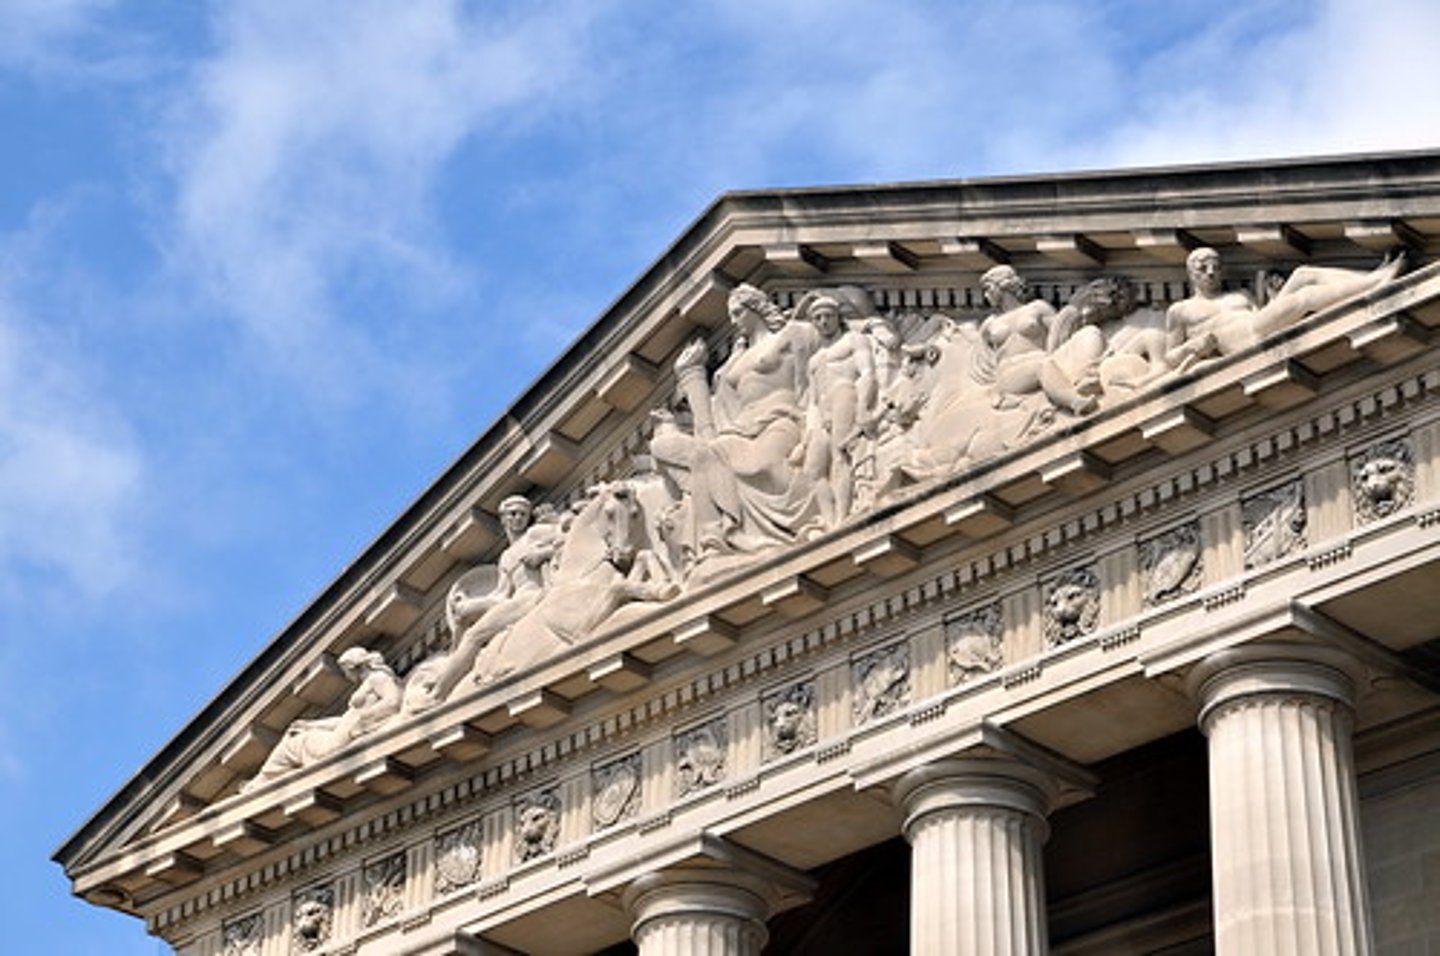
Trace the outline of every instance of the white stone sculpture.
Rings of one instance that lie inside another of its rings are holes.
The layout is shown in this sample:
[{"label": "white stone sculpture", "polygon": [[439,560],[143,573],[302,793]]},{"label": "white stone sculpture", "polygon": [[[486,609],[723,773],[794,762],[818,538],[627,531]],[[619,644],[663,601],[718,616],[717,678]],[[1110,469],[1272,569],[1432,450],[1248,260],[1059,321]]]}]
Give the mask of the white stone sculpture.
[{"label": "white stone sculpture", "polygon": [[1050,584],[1044,602],[1044,637],[1046,647],[1055,647],[1088,635],[1096,629],[1099,617],[1099,579],[1093,568],[1087,566],[1070,569],[1057,576]]},{"label": "white stone sculpture", "polygon": [[559,836],[560,822],[560,802],[554,790],[544,790],[533,794],[521,801],[516,811],[515,836],[515,851],[517,862],[524,862],[548,854],[553,851]]},{"label": "white stone sculpture", "polygon": [[814,681],[801,681],[765,698],[763,704],[765,716],[765,758],[772,759],[814,744],[817,739],[817,725],[815,709]]},{"label": "white stone sculpture", "polygon": [[1281,559],[1306,547],[1307,518],[1303,482],[1297,479],[1283,485],[1241,500],[1242,520],[1245,542],[1244,551],[1246,569],[1257,568]]},{"label": "white stone sculpture", "polygon": [[1389,256],[1375,269],[1365,272],[1337,268],[1303,265],[1294,270],[1263,306],[1259,306],[1244,292],[1223,290],[1220,254],[1213,248],[1199,247],[1187,256],[1187,271],[1192,291],[1191,296],[1171,306],[1167,313],[1168,361],[1177,371],[1185,371],[1201,360],[1233,354],[1251,347],[1308,315],[1372,290],[1395,278],[1404,266],[1404,255]]},{"label": "white stone sculpture", "polygon": [[640,785],[640,759],[638,754],[631,754],[597,769],[594,773],[592,782],[593,788],[592,812],[595,830],[604,829],[636,815],[639,809]]},{"label": "white stone sculpture", "polygon": [[296,897],[292,918],[292,936],[296,949],[302,952],[310,952],[320,948],[329,940],[332,932],[335,903],[335,890],[333,884],[325,884],[305,891]]},{"label": "white stone sculpture", "polygon": [[363,895],[361,901],[361,923],[364,928],[369,928],[384,920],[398,915],[403,907],[404,887],[407,876],[407,858],[404,852],[391,854],[367,865],[362,869],[363,885]]},{"label": "white stone sculpture", "polygon": [[681,797],[716,784],[725,778],[727,771],[726,749],[728,736],[724,718],[720,718],[678,734],[675,739],[675,774],[677,796]]},{"label": "white stone sculpture", "polygon": [[675,363],[678,384],[693,417],[693,432],[686,433],[673,421],[660,420],[650,446],[657,463],[687,473],[690,505],[685,538],[697,564],[716,558],[739,556],[795,541],[817,524],[818,508],[813,485],[794,456],[803,441],[807,363],[816,343],[816,331],[807,323],[790,322],[757,288],[743,284],[730,292],[728,309],[735,336],[730,354],[707,382],[705,371],[707,348],[701,339],[685,347]]},{"label": "white stone sculpture", "polygon": [[1155,606],[1197,590],[1203,579],[1202,544],[1198,522],[1191,522],[1167,531],[1141,542],[1139,561],[1145,584],[1144,598],[1147,606]]},{"label": "white stone sculpture", "polygon": [[854,694],[853,710],[857,724],[862,724],[885,716],[908,705],[911,697],[911,685],[908,646],[902,642],[875,650],[857,659],[852,666],[852,675]]},{"label": "white stone sculpture", "polygon": [[468,887],[479,878],[483,861],[482,848],[482,829],[479,821],[473,820],[461,826],[440,834],[435,840],[435,891],[443,895]]},{"label": "white stone sculpture", "polygon": [[839,302],[826,294],[810,294],[796,309],[797,322],[809,318],[820,336],[807,364],[808,395],[804,442],[792,453],[791,465],[801,464],[804,475],[815,487],[821,520],[826,527],[833,527],[850,513],[853,498],[855,459],[864,426],[873,419],[877,392],[874,345],[864,331],[844,325]]},{"label": "white stone sculpture", "polygon": [[284,774],[313,764],[341,750],[357,739],[382,727],[400,712],[402,699],[401,684],[380,653],[353,646],[342,653],[336,662],[347,678],[358,683],[348,700],[345,712],[337,716],[314,719],[299,719],[290,724],[279,742],[266,759],[257,775],[241,786],[242,793]]},{"label": "white stone sculpture", "polygon": [[1408,444],[1400,439],[1375,444],[1352,463],[1352,492],[1357,520],[1361,523],[1367,523],[1387,516],[1409,505],[1414,496],[1414,457]]},{"label": "white stone sculpture", "polygon": [[949,682],[952,687],[996,669],[1003,663],[1001,611],[999,604],[991,604],[966,613],[945,622],[945,635]]}]

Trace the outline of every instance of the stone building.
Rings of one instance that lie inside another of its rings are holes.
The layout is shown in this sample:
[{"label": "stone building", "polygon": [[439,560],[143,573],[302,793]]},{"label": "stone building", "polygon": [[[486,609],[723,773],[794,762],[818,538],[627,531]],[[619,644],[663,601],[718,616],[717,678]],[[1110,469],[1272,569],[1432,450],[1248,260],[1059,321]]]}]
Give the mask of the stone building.
[{"label": "stone building", "polygon": [[183,956],[278,956],[296,953],[710,953],[1419,954],[1440,952],[1440,215],[1440,152],[1283,162],[723,195],[389,529],[55,854],[82,898],[135,915]]}]

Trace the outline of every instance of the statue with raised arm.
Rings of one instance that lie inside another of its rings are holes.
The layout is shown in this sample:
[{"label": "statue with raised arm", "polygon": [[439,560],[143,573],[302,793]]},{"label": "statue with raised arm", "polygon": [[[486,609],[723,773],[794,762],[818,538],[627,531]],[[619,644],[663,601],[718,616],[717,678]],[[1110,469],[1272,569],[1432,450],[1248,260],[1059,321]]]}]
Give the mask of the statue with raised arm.
[{"label": "statue with raised arm", "polygon": [[1304,316],[1375,289],[1396,277],[1404,267],[1404,255],[1389,256],[1376,268],[1367,272],[1340,268],[1308,265],[1299,266],[1260,307],[1244,292],[1223,290],[1220,254],[1211,247],[1199,247],[1187,256],[1187,272],[1192,292],[1189,297],[1173,304],[1167,312],[1167,361],[1178,371],[1185,371],[1201,360],[1233,354],[1254,346],[1276,332],[1295,324]]},{"label": "statue with raised arm", "polygon": [[707,345],[699,339],[684,348],[675,363],[678,386],[690,409],[694,430],[688,434],[673,420],[661,420],[651,441],[651,453],[661,468],[684,470],[691,500],[685,537],[697,564],[720,555],[740,555],[791,542],[815,524],[816,504],[813,483],[791,458],[803,441],[808,362],[817,335],[809,323],[791,322],[759,289],[744,283],[730,292],[728,310],[734,333],[731,352],[707,383],[706,373]]},{"label": "statue with raised arm", "polygon": [[309,766],[341,750],[357,739],[379,729],[401,710],[401,683],[380,653],[353,646],[342,653],[337,662],[346,678],[358,684],[348,699],[346,710],[340,715],[315,719],[298,719],[291,723],[256,775],[240,787],[242,793],[294,770]]}]

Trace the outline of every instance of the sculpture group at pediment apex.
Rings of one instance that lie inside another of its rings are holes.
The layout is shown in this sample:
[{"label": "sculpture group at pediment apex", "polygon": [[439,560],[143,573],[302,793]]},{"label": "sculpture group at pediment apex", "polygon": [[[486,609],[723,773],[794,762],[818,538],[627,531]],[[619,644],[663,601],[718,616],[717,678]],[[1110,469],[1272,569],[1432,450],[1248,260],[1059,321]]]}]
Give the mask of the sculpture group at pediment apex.
[{"label": "sculpture group at pediment apex", "polygon": [[[756,286],[741,284],[728,293],[728,351],[699,338],[683,346],[674,362],[675,393],[650,411],[648,446],[628,477],[584,488],[563,508],[513,495],[498,508],[507,544],[495,562],[466,570],[451,584],[443,607],[451,644],[417,664],[401,682],[378,654],[352,647],[339,661],[356,686],[342,715],[294,722],[247,788],[319,761],[389,723],[500,682],[699,585],[748,568],[760,554],[816,538],[921,483],[937,480],[1021,446],[1215,358],[1244,351],[1307,315],[1376,289],[1399,274],[1403,258],[1390,256],[1369,272],[1303,264],[1281,282],[1264,282],[1257,296],[1224,288],[1219,252],[1199,247],[1187,257],[1190,294],[1164,309],[1141,304],[1129,279],[1109,274],[1084,283],[1060,306],[1035,296],[1015,267],[998,264],[979,277],[985,311],[885,312],[857,285],[806,291],[787,311]],[[1047,616],[1047,644],[1064,643],[1094,628],[1092,581],[1067,581],[1077,600]]]}]

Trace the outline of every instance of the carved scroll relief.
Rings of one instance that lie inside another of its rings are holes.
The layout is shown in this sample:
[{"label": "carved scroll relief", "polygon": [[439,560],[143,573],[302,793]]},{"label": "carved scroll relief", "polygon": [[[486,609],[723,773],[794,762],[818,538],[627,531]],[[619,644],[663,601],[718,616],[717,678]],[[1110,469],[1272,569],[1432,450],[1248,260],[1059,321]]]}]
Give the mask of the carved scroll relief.
[{"label": "carved scroll relief", "polygon": [[397,915],[402,911],[404,886],[407,874],[406,853],[398,852],[365,865],[362,871],[361,924],[363,928],[368,928]]},{"label": "carved scroll relief", "polygon": [[996,603],[968,611],[946,620],[944,627],[949,686],[954,686],[999,668],[1003,662],[1002,634],[1002,614],[1000,605]]},{"label": "carved scroll relief", "polygon": [[678,733],[674,739],[676,792],[679,798],[715,785],[725,779],[727,774],[727,747],[728,735],[725,717],[721,716],[700,725]]},{"label": "carved scroll relief", "polygon": [[639,754],[631,754],[594,769],[592,777],[592,815],[594,828],[597,832],[638,816],[641,798],[641,759]]},{"label": "carved scroll relief", "polygon": [[875,650],[856,659],[852,665],[854,718],[857,725],[884,717],[909,705],[911,698],[911,676],[908,644],[903,641]]},{"label": "carved scroll relief", "polygon": [[481,872],[483,831],[479,820],[474,820],[437,835],[434,855],[435,867],[435,890],[437,894],[444,895],[469,886],[477,881]]},{"label": "carved scroll relief", "polygon": [[1241,511],[1244,540],[1245,569],[1258,568],[1303,550],[1307,545],[1307,517],[1303,480],[1296,479],[1284,484],[1242,499]]},{"label": "carved scroll relief", "polygon": [[1154,607],[1197,590],[1203,580],[1203,556],[1199,522],[1189,522],[1139,542],[1139,563],[1144,585],[1144,600],[1147,607]]}]

